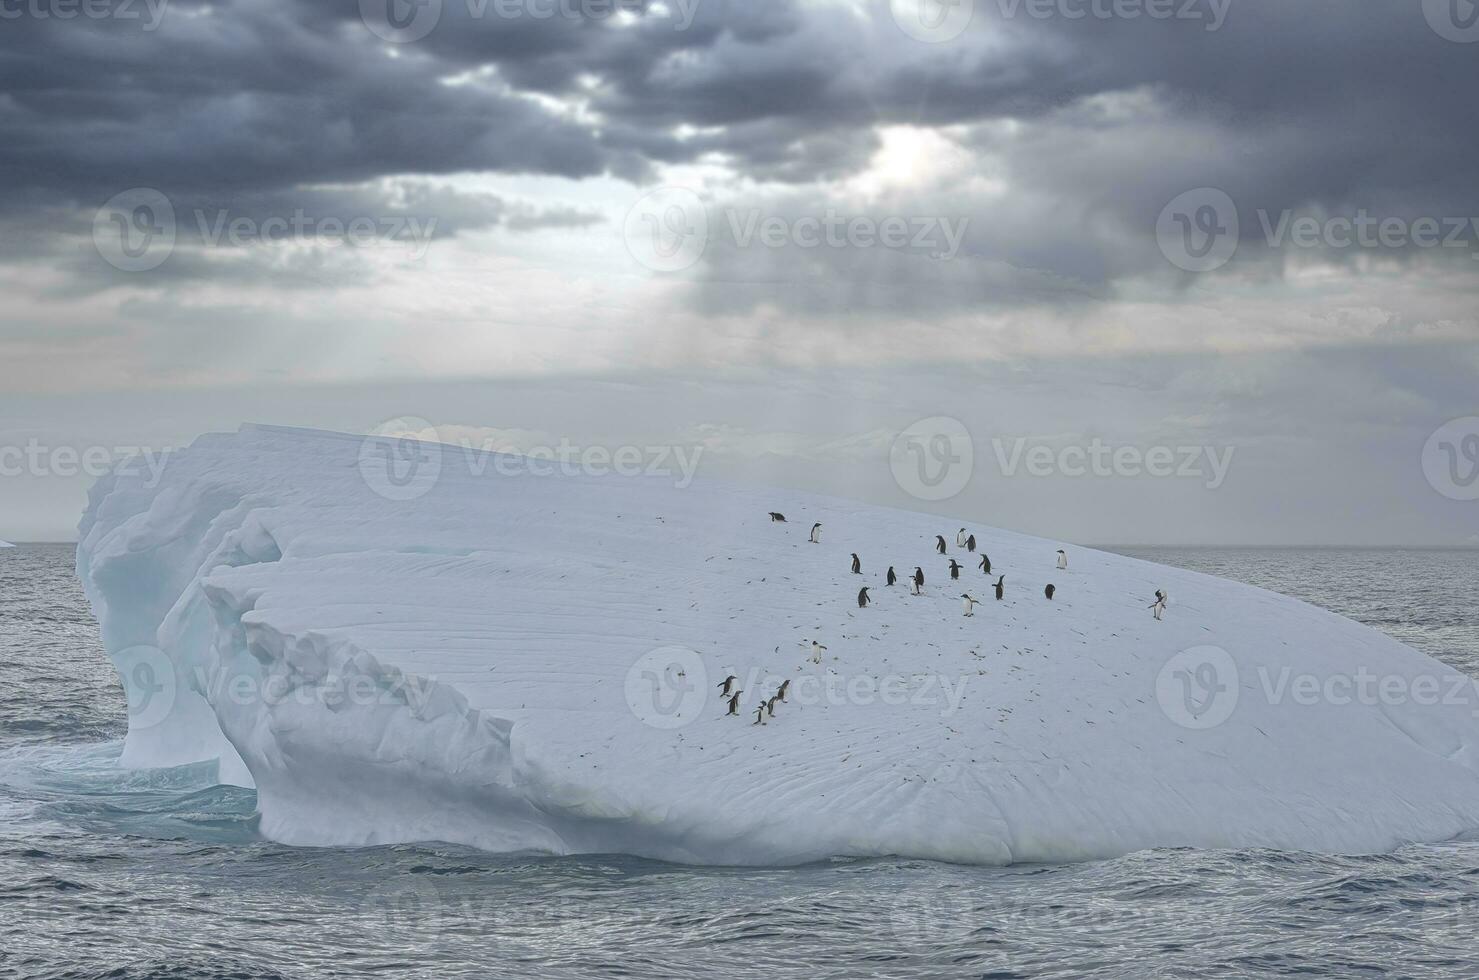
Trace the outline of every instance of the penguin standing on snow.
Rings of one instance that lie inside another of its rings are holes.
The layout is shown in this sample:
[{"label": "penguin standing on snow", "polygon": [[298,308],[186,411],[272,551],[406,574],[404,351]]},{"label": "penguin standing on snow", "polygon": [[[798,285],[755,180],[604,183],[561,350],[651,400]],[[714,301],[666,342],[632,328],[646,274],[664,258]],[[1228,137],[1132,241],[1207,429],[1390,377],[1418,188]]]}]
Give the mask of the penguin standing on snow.
[{"label": "penguin standing on snow", "polygon": [[784,515],[778,512],[770,512],[769,515],[771,522],[778,523],[785,523],[786,519]]},{"label": "penguin standing on snow", "polygon": [[727,715],[738,716],[738,706],[740,695],[744,692],[740,691],[734,691],[728,700],[728,708]]},{"label": "penguin standing on snow", "polygon": [[921,568],[917,566],[913,578],[915,589],[915,594],[920,594],[925,583],[925,578]]},{"label": "penguin standing on snow", "polygon": [[968,594],[962,594],[961,599],[963,600],[964,614],[967,617],[973,617],[973,610],[978,601]]},{"label": "penguin standing on snow", "polygon": [[992,571],[991,563],[987,554],[983,553],[979,567],[983,570],[983,573],[989,576]]},{"label": "penguin standing on snow", "polygon": [[956,536],[956,544],[958,548],[964,545],[964,541],[966,534],[966,528],[960,528]]},{"label": "penguin standing on snow", "polygon": [[720,684],[715,686],[721,687],[721,697],[726,698],[730,696],[733,684],[738,678],[734,675],[730,675]]},{"label": "penguin standing on snow", "polygon": [[852,556],[851,570],[853,574],[861,574],[861,565],[859,557],[855,552]]},{"label": "penguin standing on snow", "polygon": [[774,717],[774,706],[777,700],[777,696],[773,696],[765,702],[765,708],[768,717]]},{"label": "penguin standing on snow", "polygon": [[894,568],[890,566],[887,573],[887,584],[890,588],[895,585],[897,581],[897,577]]},{"label": "penguin standing on snow", "polygon": [[1004,594],[1004,575],[1002,575],[996,583],[995,586],[995,596],[997,601],[1002,601]]},{"label": "penguin standing on snow", "polygon": [[820,531],[822,527],[822,523],[819,522],[814,524],[811,530],[809,539],[810,543],[819,543]]},{"label": "penguin standing on snow", "polygon": [[857,599],[859,608],[866,608],[869,603],[869,588],[864,586],[859,593]]},{"label": "penguin standing on snow", "polygon": [[1045,595],[1048,600],[1053,600],[1055,593],[1055,586],[1052,584],[1048,584],[1045,589]]},{"label": "penguin standing on snow", "polygon": [[1168,595],[1161,590],[1156,590],[1155,594],[1156,600],[1150,607],[1153,611],[1154,618],[1158,621],[1162,619],[1168,600]]},{"label": "penguin standing on snow", "polygon": [[767,703],[763,701],[757,706],[756,713],[756,720],[751,724],[758,725],[765,724],[765,716]]},{"label": "penguin standing on snow", "polygon": [[965,544],[968,552],[974,553],[976,549],[977,545],[976,539],[974,535],[969,535]]},{"label": "penguin standing on snow", "polygon": [[1057,552],[1057,568],[1061,570],[1066,570],[1068,566],[1068,559],[1065,551],[1060,548]]},{"label": "penguin standing on snow", "polygon": [[955,559],[951,559],[949,564],[950,566],[950,575],[952,580],[958,580],[961,567]]},{"label": "penguin standing on snow", "polygon": [[822,660],[822,653],[829,649],[813,639],[812,644],[812,655],[810,659],[812,663],[820,664]]},{"label": "penguin standing on snow", "polygon": [[937,540],[936,548],[938,553],[942,555],[947,554],[947,547],[945,539],[941,536],[937,535],[936,542]]},{"label": "penguin standing on snow", "polygon": [[790,683],[791,683],[790,679],[786,679],[781,684],[777,691],[775,698],[784,703],[786,701],[786,697]]}]

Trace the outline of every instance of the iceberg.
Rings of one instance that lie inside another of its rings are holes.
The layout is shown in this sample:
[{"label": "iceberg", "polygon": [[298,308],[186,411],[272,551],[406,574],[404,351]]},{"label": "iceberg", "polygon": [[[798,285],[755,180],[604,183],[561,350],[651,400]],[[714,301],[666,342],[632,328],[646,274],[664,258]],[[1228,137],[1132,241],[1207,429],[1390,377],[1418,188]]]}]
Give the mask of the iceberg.
[{"label": "iceberg", "polygon": [[[81,525],[76,567],[130,701],[124,766],[159,767],[216,760],[221,781],[256,787],[263,835],[291,845],[358,845],[441,840],[499,852],[620,853],[695,864],[786,865],[841,856],[895,856],[981,864],[1096,859],[1153,847],[1272,848],[1360,854],[1453,837],[1479,824],[1478,726],[1470,678],[1380,633],[1287,597],[1195,573],[986,527],[970,527],[993,570],[954,545],[960,521],[796,492],[652,475],[569,473],[525,459],[407,440],[253,426],[205,437],[173,456],[156,480],[123,468],[95,484]],[[728,677],[741,692],[734,716],[721,692]],[[906,583],[916,565],[927,579],[918,597]],[[1150,611],[1157,589],[1170,598],[1161,620]],[[759,710],[788,681],[785,699]],[[963,593],[982,601],[966,617]]]},{"label": "iceberg", "polygon": [[11,548],[16,547],[10,543],[0,539],[0,549],[7,548]]}]

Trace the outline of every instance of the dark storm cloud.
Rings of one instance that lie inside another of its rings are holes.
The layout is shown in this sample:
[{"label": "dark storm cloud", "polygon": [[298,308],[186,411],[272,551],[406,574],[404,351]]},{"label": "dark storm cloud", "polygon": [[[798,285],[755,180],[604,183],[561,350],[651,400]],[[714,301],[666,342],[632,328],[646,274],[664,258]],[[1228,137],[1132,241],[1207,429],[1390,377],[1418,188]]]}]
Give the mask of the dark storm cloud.
[{"label": "dark storm cloud", "polygon": [[[965,144],[998,160],[1013,196],[1005,201],[960,199],[953,213],[975,216],[968,256],[1021,269],[1027,294],[1060,279],[1067,295],[1099,296],[1114,279],[1163,264],[1147,231],[1168,199],[1205,184],[1226,190],[1244,212],[1243,237],[1260,235],[1255,213],[1316,206],[1332,211],[1439,217],[1469,214],[1479,173],[1479,49],[1440,38],[1416,4],[1356,4],[1340,0],[1181,0],[1191,19],[1037,16],[1030,0],[977,0],[971,28],[950,43],[925,44],[906,37],[881,0],[864,9],[833,3],[678,0],[643,8],[629,25],[608,15],[614,2],[443,0],[434,28],[414,43],[387,44],[371,30],[354,0],[234,0],[211,4],[175,0],[160,8],[156,30],[143,17],[42,17],[28,12],[63,0],[0,0],[15,15],[0,22],[0,213],[18,222],[44,208],[94,208],[120,190],[143,185],[206,207],[241,207],[309,185],[362,183],[389,176],[483,172],[647,179],[654,164],[691,162],[717,153],[746,178],[797,184],[845,177],[862,170],[878,147],[877,126],[957,126]],[[478,201],[461,218],[443,210],[443,232],[489,223]],[[934,298],[974,304],[983,290],[946,288]],[[905,288],[920,267],[889,267],[876,271]],[[1084,10],[1090,0],[1061,0],[1053,9]],[[1010,302],[1016,288],[984,290]],[[990,124],[1008,117],[1019,125],[1010,132]]]}]

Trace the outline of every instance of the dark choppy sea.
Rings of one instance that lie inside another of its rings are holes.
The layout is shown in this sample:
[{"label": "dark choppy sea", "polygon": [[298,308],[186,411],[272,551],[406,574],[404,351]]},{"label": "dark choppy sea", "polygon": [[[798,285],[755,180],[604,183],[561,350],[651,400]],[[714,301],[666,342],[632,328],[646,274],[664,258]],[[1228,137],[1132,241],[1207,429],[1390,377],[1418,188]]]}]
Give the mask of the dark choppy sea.
[{"label": "dark choppy sea", "polygon": [[[1156,851],[1093,864],[982,869],[909,861],[837,861],[796,869],[693,869],[623,858],[507,858],[439,846],[307,851],[274,845],[256,836],[252,792],[211,786],[202,770],[128,773],[116,769],[127,707],[73,573],[70,545],[0,549],[0,977],[150,978],[305,977],[1025,977],[1479,977],[1479,841],[1462,840],[1362,858],[1265,851]],[[1479,677],[1479,552],[1238,549],[1119,549],[1131,554],[1273,588],[1348,615]]]}]

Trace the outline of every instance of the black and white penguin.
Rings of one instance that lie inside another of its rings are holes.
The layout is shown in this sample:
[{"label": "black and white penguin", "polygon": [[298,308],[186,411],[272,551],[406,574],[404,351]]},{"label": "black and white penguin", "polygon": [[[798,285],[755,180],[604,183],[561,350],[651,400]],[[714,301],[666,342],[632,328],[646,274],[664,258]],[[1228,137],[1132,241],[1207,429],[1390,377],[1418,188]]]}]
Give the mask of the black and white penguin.
[{"label": "black and white penguin", "polygon": [[952,580],[958,580],[961,567],[955,559],[951,559],[949,564],[950,566],[950,574]]},{"label": "black and white penguin", "polygon": [[777,512],[770,512],[769,515],[771,522],[783,523],[787,521],[784,514]]},{"label": "black and white penguin", "polygon": [[869,605],[868,587],[864,587],[860,591],[857,598],[858,600],[858,606],[861,608],[865,608]]},{"label": "black and white penguin", "polygon": [[1167,594],[1161,590],[1156,590],[1155,595],[1155,601],[1150,607],[1153,611],[1154,618],[1158,621],[1162,619],[1168,600]]},{"label": "black and white penguin", "polygon": [[727,698],[731,693],[733,683],[739,679],[734,675],[730,675],[720,684],[715,686],[721,687],[721,697]]},{"label": "black and white penguin", "polygon": [[861,565],[859,557],[855,552],[852,556],[851,570],[853,574],[861,574]]},{"label": "black and white penguin", "polygon": [[775,696],[778,699],[782,702],[786,702],[786,696],[791,682],[790,679],[785,679],[779,687]]},{"label": "black and white penguin", "polygon": [[738,705],[740,696],[743,692],[738,690],[733,692],[728,701],[728,708],[727,715],[738,715]]},{"label": "black and white penguin", "polygon": [[945,539],[941,536],[937,535],[937,541],[936,548],[938,553],[942,555],[947,554],[947,547]]},{"label": "black and white penguin", "polygon": [[765,702],[766,713],[770,717],[774,717],[774,706],[777,700],[777,696],[773,696]]},{"label": "black and white penguin", "polygon": [[977,545],[976,539],[974,535],[969,535],[965,545],[968,552],[974,553]]},{"label": "black and white penguin", "polygon": [[980,567],[983,571],[983,573],[989,576],[992,571],[991,563],[988,555],[983,553],[981,558]]},{"label": "black and white penguin", "polygon": [[966,528],[960,528],[956,536],[956,543],[957,547],[963,546],[966,535]]},{"label": "black and white penguin", "polygon": [[897,577],[894,568],[890,566],[887,573],[887,584],[890,588],[895,585],[897,581]]},{"label": "black and white penguin", "polygon": [[767,703],[763,701],[757,706],[756,713],[756,720],[751,724],[758,725],[765,724],[765,716]]},{"label": "black and white penguin", "polygon": [[819,522],[814,524],[811,530],[809,540],[812,543],[819,543],[820,531],[822,527],[822,523]]},{"label": "black and white penguin", "polygon": [[1045,597],[1049,600],[1053,600],[1056,590],[1054,584],[1048,584],[1045,589]]},{"label": "black and white penguin", "polygon": [[1060,548],[1057,552],[1057,568],[1064,571],[1068,566],[1068,559],[1065,551]]},{"label": "black and white penguin", "polygon": [[921,590],[925,584],[925,578],[921,568],[917,566],[914,575],[913,580],[917,591]]},{"label": "black and white penguin", "polygon": [[995,596],[998,601],[1002,600],[1004,595],[1004,575],[1002,575],[996,583],[995,586]]},{"label": "black and white penguin", "polygon": [[812,655],[810,659],[812,663],[820,664],[822,659],[822,655],[828,648],[820,644],[815,639],[812,643]]},{"label": "black and white penguin", "polygon": [[964,614],[967,617],[973,617],[973,610],[978,601],[968,594],[962,594],[961,599],[963,600]]}]

